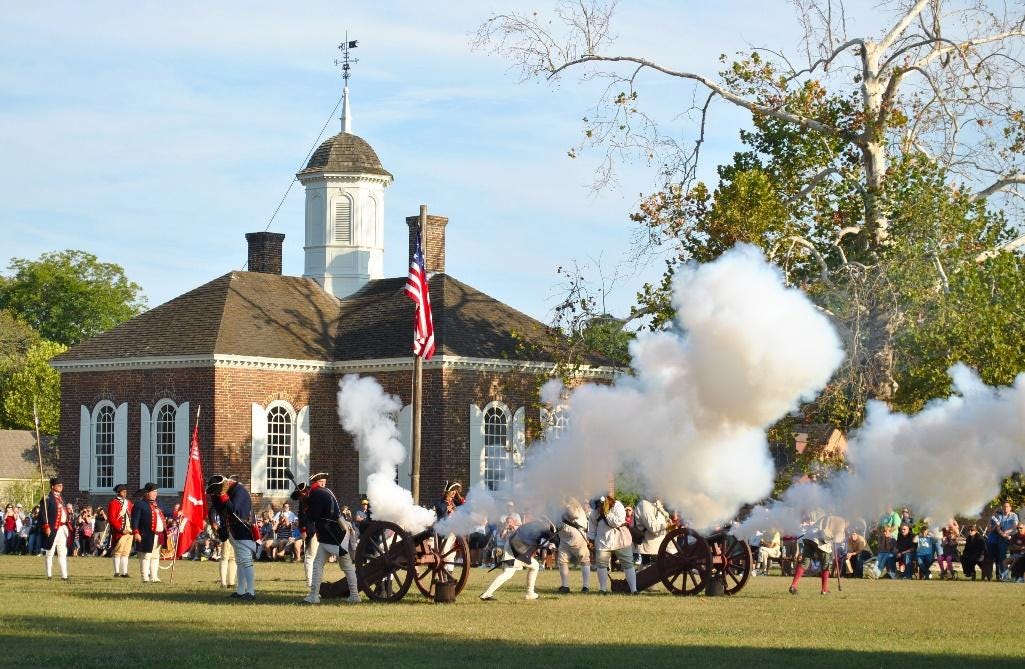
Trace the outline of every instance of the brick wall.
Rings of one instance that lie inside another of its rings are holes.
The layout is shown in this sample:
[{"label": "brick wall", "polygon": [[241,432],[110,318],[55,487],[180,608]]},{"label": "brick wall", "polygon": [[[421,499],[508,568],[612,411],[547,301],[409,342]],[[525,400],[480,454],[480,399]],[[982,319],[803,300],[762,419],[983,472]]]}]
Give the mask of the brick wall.
[{"label": "brick wall", "polygon": [[[448,217],[428,215],[426,227],[423,233],[423,249],[427,273],[445,273],[445,243],[446,227],[448,223]],[[419,216],[412,216],[405,218],[409,229],[409,241],[407,258],[411,259],[415,248],[416,234],[419,224]]]},{"label": "brick wall", "polygon": [[[179,404],[184,401],[190,402],[190,424],[194,423],[197,407],[203,407],[200,423],[200,435],[212,435],[215,418],[215,410],[213,400],[213,370],[209,368],[182,368],[175,369],[142,370],[99,372],[66,372],[61,374],[61,422],[58,443],[60,467],[59,472],[65,483],[64,498],[81,503],[105,503],[111,495],[106,494],[90,497],[79,490],[79,453],[80,408],[83,404],[91,409],[101,400],[109,400],[117,406],[128,402],[127,459],[128,484],[131,493],[138,489],[140,461],[140,404],[145,403],[151,408],[161,399],[168,398]],[[214,454],[209,440],[203,439],[202,457],[205,461]]]},{"label": "brick wall", "polygon": [[[285,400],[297,410],[310,406],[311,472],[326,471],[330,476],[330,485],[343,503],[352,505],[360,492],[358,458],[350,436],[340,426],[337,410],[337,392],[341,374],[286,372],[229,368],[183,368],[179,369],[62,374],[61,464],[60,471],[66,482],[67,499],[86,501],[78,490],[80,404],[90,407],[107,398],[117,405],[128,401],[128,482],[133,491],[139,480],[140,402],[153,406],[158,400],[167,397],[178,403],[189,400],[192,421],[198,406],[204,407],[199,425],[204,474],[235,475],[248,486],[251,472],[251,405],[255,402],[265,407],[275,400]],[[529,413],[535,411],[537,376],[528,374],[431,369],[423,373],[423,399],[421,477],[421,503],[429,505],[440,496],[446,480],[469,481],[469,403],[482,407],[492,401],[503,401],[513,411],[527,405]],[[386,392],[399,396],[404,406],[411,403],[411,372],[401,371],[374,374]],[[105,502],[108,495],[100,495],[90,501]],[[276,494],[271,501],[276,505],[285,498]],[[257,509],[265,502],[256,496]]]}]

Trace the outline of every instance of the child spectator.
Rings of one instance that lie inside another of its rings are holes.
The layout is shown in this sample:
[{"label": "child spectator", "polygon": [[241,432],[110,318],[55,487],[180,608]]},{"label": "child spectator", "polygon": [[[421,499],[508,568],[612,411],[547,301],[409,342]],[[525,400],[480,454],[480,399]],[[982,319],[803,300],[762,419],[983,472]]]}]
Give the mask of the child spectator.
[{"label": "child spectator", "polygon": [[892,530],[888,525],[882,527],[882,536],[879,541],[878,545],[877,560],[877,570],[881,576],[885,576],[892,579],[896,578],[896,540],[892,535]]},{"label": "child spectator", "polygon": [[953,527],[949,526],[942,529],[942,534],[940,545],[941,552],[938,558],[941,579],[948,578],[952,580],[956,577],[953,567],[954,562],[958,560],[958,547],[959,533]]},{"label": "child spectator", "polygon": [[923,524],[920,529],[919,534],[914,540],[917,547],[915,553],[915,561],[917,566],[919,579],[923,579],[927,580],[931,578],[930,570],[939,553],[939,547],[937,539],[930,535],[928,526]]}]

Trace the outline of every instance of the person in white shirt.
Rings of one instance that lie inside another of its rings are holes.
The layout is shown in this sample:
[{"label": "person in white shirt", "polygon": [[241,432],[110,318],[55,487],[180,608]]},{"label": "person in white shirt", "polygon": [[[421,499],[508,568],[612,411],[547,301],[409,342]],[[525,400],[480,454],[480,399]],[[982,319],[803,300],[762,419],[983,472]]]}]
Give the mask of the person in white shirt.
[{"label": "person in white shirt", "polygon": [[608,573],[613,555],[615,555],[624,571],[628,588],[631,594],[636,594],[636,573],[633,561],[632,538],[626,523],[626,512],[622,504],[610,494],[597,499],[591,515],[589,537],[594,541],[600,593],[605,594],[611,593]]}]

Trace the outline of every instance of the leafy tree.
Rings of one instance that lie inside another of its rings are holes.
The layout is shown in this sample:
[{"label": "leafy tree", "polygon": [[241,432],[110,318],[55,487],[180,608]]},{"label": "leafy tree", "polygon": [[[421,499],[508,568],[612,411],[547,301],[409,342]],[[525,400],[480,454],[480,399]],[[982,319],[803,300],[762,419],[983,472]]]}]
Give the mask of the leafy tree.
[{"label": "leafy tree", "polygon": [[13,259],[9,266],[12,276],[0,282],[0,309],[9,310],[49,340],[70,346],[124,322],[146,309],[146,301],[139,286],[127,279],[121,267],[115,264],[99,262],[96,256],[82,251],[69,250],[44,254],[37,260]]},{"label": "leafy tree", "polygon": [[49,435],[57,435],[60,424],[60,373],[49,365],[49,360],[68,349],[63,344],[42,340],[30,348],[22,365],[10,375],[2,398],[4,414],[12,427],[19,429],[34,429],[33,407],[38,410],[41,433]]},{"label": "leafy tree", "polygon": [[[4,396],[11,374],[23,364],[30,348],[40,340],[39,335],[30,327],[16,318],[10,311],[0,309],[0,400]],[[10,423],[5,414],[2,401],[0,403],[0,428],[11,428]]]},{"label": "leafy tree", "polygon": [[[851,13],[837,0],[794,0],[796,15],[806,32],[801,54],[766,47],[726,59],[718,76],[614,50],[613,1],[560,2],[554,16],[511,13],[495,15],[478,30],[478,45],[509,57],[527,78],[559,79],[573,72],[610,82],[592,117],[586,119],[582,146],[605,149],[599,184],[611,174],[615,161],[633,150],[664,165],[661,188],[645,200],[634,218],[645,232],[638,252],[665,252],[670,267],[660,284],[644,287],[633,315],[647,317],[652,327],[663,327],[672,317],[667,295],[673,265],[682,260],[711,260],[740,240],[756,244],[831,316],[847,346],[848,361],[824,396],[807,412],[845,428],[860,421],[866,399],[880,399],[899,407],[915,407],[930,393],[941,392],[942,368],[950,356],[931,359],[926,373],[914,347],[929,342],[936,353],[950,341],[917,342],[922,330],[940,326],[947,310],[961,308],[965,316],[990,314],[1015,300],[1012,251],[1025,243],[998,208],[1017,214],[1012,196],[1025,181],[1025,90],[1020,74],[1025,46],[1025,8],[983,1],[897,0],[886,2],[873,14],[888,21],[877,34],[848,35],[846,19]],[[722,102],[750,111],[753,127],[740,133],[746,148],[718,170],[719,183],[713,187],[695,180],[706,118]],[[666,137],[659,120],[641,107],[643,87],[667,83],[691,87],[697,102],[691,110],[696,138],[690,148]],[[1004,315],[984,327],[1008,351],[1013,345],[1008,332],[1016,317]],[[951,349],[986,367],[985,355],[963,340]],[[1023,368],[1020,354],[1006,360],[1005,369]]]}]

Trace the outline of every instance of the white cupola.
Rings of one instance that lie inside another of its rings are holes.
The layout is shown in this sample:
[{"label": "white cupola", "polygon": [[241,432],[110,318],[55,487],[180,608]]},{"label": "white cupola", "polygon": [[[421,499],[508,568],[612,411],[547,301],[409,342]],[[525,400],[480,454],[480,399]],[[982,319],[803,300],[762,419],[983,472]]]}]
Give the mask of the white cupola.
[{"label": "white cupola", "polygon": [[366,141],[352,134],[347,85],[343,93],[342,132],[323,142],[313,154],[307,166],[296,175],[306,192],[305,221],[305,264],[303,276],[314,279],[327,291],[339,298],[343,298],[357,291],[370,280],[383,278],[384,230],[384,190],[393,180],[392,175],[384,169],[376,153]]}]

